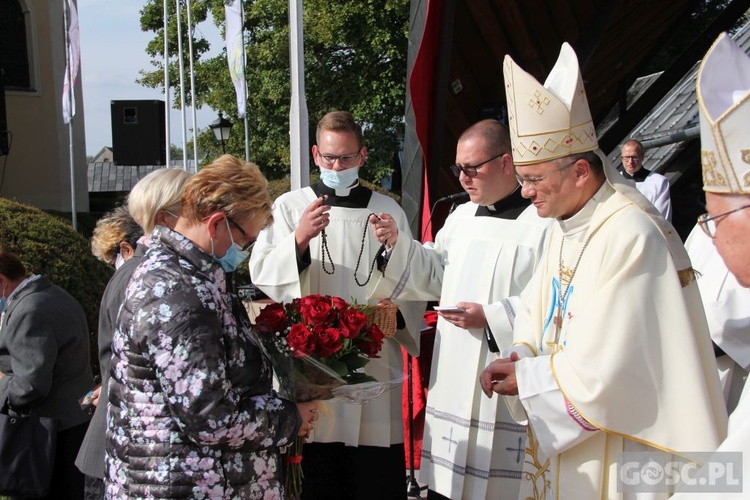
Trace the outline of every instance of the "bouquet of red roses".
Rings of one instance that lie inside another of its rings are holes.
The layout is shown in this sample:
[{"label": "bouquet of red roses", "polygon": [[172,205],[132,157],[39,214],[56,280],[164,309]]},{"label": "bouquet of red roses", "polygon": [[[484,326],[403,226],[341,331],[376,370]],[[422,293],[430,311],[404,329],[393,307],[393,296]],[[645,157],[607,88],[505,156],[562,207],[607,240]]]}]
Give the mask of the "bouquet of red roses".
[{"label": "bouquet of red roses", "polygon": [[[341,400],[357,403],[362,403],[380,395],[397,381],[378,382],[361,370],[373,358],[377,358],[382,347],[385,336],[376,323],[367,318],[373,307],[348,303],[339,297],[310,295],[285,304],[273,303],[266,306],[256,318],[255,327],[262,347],[271,361],[279,383],[281,395],[293,401],[302,402],[317,400]],[[303,439],[298,437],[287,456],[286,490],[292,499],[298,497],[301,490],[301,454]]]}]

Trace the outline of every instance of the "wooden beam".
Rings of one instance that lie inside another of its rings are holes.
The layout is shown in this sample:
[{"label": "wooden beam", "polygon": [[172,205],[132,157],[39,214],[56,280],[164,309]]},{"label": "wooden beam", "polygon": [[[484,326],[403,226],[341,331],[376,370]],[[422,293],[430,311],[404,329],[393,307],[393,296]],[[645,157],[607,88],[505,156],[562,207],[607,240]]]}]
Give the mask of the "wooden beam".
[{"label": "wooden beam", "polygon": [[599,139],[599,146],[605,153],[609,153],[659,102],[705,53],[720,33],[731,28],[736,22],[750,7],[750,0],[733,0],[724,10],[695,40],[630,107],[627,112],[621,115],[616,123],[605,132]]}]

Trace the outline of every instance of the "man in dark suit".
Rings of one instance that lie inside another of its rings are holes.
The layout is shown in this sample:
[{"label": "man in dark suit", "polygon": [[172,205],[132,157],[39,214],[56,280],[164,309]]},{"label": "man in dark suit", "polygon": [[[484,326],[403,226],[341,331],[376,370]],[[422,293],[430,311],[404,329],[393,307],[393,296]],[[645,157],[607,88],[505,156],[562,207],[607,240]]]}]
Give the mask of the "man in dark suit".
[{"label": "man in dark suit", "polygon": [[24,266],[15,255],[0,249],[0,395],[7,397],[10,409],[21,411],[34,410],[38,416],[58,418],[58,429],[55,462],[52,480],[54,491],[47,498],[83,499],[83,476],[74,465],[75,458],[86,431],[90,417],[89,412],[82,409],[77,401],[94,387],[89,358],[88,329],[85,314],[81,306],[71,295],[44,276],[35,275],[28,277]]}]

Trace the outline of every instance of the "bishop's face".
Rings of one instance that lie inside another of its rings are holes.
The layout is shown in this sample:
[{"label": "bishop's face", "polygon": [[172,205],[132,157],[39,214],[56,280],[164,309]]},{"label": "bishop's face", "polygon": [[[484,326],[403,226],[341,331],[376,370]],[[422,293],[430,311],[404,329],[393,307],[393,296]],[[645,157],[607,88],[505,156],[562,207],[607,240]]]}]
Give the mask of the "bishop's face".
[{"label": "bishop's face", "polygon": [[576,175],[572,163],[560,166],[555,162],[550,161],[531,165],[516,166],[517,179],[522,186],[521,194],[525,198],[530,199],[540,217],[566,219],[574,215],[582,204],[581,199],[582,194],[576,185]]},{"label": "bishop's face", "polygon": [[716,226],[714,244],[727,267],[741,285],[745,287],[750,287],[750,208],[738,209],[743,206],[750,204],[750,196],[716,194],[712,193],[706,193],[707,209],[710,217],[740,209],[724,216],[716,218],[714,222]]}]

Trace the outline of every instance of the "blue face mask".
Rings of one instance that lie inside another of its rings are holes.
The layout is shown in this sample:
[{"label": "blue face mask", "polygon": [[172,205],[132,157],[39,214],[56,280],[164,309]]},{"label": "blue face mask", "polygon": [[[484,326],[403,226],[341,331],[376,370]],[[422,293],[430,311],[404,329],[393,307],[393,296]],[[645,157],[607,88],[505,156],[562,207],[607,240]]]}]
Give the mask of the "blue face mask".
[{"label": "blue face mask", "polygon": [[360,167],[353,167],[348,169],[339,171],[335,171],[331,169],[320,168],[321,175],[320,176],[322,182],[328,187],[332,189],[344,189],[350,187],[358,178],[358,172]]},{"label": "blue face mask", "polygon": [[229,248],[224,256],[220,258],[216,257],[213,252],[213,239],[211,240],[212,246],[212,256],[222,267],[226,273],[235,271],[239,265],[249,256],[249,252],[243,251],[241,247],[234,242],[231,232],[228,219],[224,218],[226,223],[232,245]]},{"label": "blue face mask", "polygon": [[3,290],[3,295],[1,299],[0,297],[0,313],[1,313],[5,310],[7,303],[7,298],[5,295],[7,288],[7,284],[6,286]]}]

